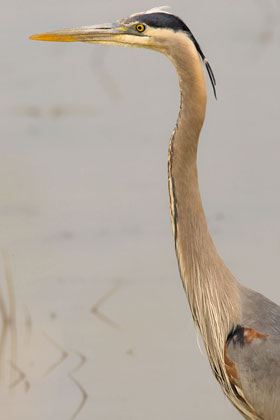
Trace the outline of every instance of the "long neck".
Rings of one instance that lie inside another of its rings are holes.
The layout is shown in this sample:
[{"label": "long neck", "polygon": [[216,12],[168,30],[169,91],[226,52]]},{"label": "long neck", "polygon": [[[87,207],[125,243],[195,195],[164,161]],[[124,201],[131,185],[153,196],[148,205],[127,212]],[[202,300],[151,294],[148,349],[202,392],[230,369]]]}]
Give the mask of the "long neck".
[{"label": "long neck", "polygon": [[170,140],[168,165],[169,171],[169,185],[171,218],[176,251],[182,281],[187,293],[194,319],[200,329],[213,369],[220,371],[219,365],[222,363],[224,347],[226,338],[235,321],[238,322],[240,311],[240,306],[236,283],[233,277],[219,256],[209,233],[199,191],[196,160],[199,135],[205,117],[206,101],[206,91],[204,71],[198,54],[192,42],[184,36],[176,41],[176,46],[167,53],[176,68],[179,78],[181,94],[181,105],[176,127]]}]

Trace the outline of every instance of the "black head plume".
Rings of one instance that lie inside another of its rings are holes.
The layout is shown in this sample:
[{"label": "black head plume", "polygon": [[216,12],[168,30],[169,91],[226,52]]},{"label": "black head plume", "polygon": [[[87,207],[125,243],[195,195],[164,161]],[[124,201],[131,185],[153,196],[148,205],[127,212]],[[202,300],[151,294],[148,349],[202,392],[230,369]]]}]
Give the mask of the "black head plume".
[{"label": "black head plume", "polygon": [[202,51],[200,46],[190,30],[188,29],[189,32],[188,33],[190,38],[193,42],[200,56],[203,61],[209,76],[213,89],[215,98],[217,99],[216,88],[216,80],[212,69],[206,57]]}]

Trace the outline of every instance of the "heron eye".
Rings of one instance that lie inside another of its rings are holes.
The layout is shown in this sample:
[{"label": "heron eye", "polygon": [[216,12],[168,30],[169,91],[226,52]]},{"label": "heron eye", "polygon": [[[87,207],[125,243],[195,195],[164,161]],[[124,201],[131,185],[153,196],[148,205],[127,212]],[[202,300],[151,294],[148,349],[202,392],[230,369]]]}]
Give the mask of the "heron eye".
[{"label": "heron eye", "polygon": [[145,26],[142,24],[137,24],[136,26],[136,30],[139,32],[143,32],[145,30]]}]

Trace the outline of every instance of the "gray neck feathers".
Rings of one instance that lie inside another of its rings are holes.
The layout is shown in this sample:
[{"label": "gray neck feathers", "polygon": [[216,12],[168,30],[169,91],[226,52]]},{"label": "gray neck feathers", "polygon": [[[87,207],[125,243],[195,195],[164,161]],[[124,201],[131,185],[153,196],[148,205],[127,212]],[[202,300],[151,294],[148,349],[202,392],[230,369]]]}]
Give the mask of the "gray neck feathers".
[{"label": "gray neck feathers", "polygon": [[178,35],[176,42],[166,53],[176,67],[179,79],[181,92],[181,105],[177,123],[170,141],[168,165],[169,173],[170,211],[176,251],[181,277],[188,297],[193,317],[201,332],[212,368],[217,377],[230,393],[230,387],[224,367],[224,348],[227,336],[234,324],[240,322],[240,304],[236,281],[219,256],[209,233],[199,191],[196,160],[199,135],[205,117],[206,101],[206,91],[204,71],[198,54],[192,42],[184,35]]}]

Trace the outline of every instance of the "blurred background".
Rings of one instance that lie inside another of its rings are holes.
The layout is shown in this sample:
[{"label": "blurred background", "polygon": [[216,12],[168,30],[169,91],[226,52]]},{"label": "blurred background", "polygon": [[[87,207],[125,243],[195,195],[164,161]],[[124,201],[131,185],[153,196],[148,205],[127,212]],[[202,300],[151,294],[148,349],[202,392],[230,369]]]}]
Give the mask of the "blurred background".
[{"label": "blurred background", "polygon": [[[176,73],[167,58],[152,51],[106,47],[77,43],[41,43],[28,40],[30,34],[61,28],[110,22],[133,13],[159,6],[158,0],[136,1],[11,0],[1,6],[0,194],[0,415],[2,420],[107,420],[236,419],[240,417],[221,392],[211,373],[203,347],[199,350],[197,336],[178,272],[170,226],[167,181],[167,154],[169,138],[176,120],[179,104],[179,91]],[[280,5],[278,0],[239,0],[232,2],[221,0],[169,0],[171,11],[183,18],[196,36],[213,68],[217,79],[218,102],[214,98],[210,84],[207,117],[200,141],[199,166],[201,192],[210,229],[222,257],[240,282],[261,292],[280,304],[280,206],[279,129]]]}]

